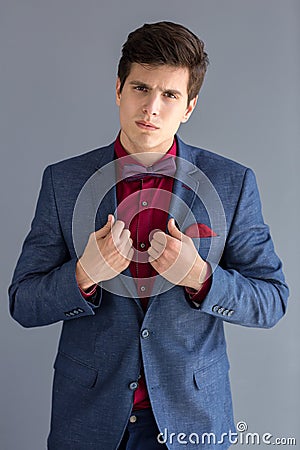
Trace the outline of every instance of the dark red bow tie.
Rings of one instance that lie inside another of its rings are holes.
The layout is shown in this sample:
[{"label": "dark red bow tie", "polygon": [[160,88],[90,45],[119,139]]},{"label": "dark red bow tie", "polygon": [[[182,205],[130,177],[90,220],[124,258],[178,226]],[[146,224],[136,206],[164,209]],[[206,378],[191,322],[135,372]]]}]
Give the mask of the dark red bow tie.
[{"label": "dark red bow tie", "polygon": [[132,181],[144,178],[146,176],[153,176],[157,177],[170,176],[174,176],[176,169],[175,157],[170,156],[170,157],[160,160],[154,164],[150,166],[145,166],[137,164],[125,164],[122,171],[122,179],[126,179],[126,181]]}]

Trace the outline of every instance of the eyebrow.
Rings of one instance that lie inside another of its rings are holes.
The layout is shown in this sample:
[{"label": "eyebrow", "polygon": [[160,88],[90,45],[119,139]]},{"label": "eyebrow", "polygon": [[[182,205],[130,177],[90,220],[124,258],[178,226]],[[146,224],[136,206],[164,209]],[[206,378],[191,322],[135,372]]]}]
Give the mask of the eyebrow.
[{"label": "eyebrow", "polygon": [[[151,86],[150,86],[143,82],[138,80],[133,80],[129,82],[130,85],[139,86],[146,88],[150,90],[152,89]],[[164,89],[160,88],[160,91],[163,92],[167,92],[181,96],[183,96],[183,95],[180,91],[173,89]]]}]

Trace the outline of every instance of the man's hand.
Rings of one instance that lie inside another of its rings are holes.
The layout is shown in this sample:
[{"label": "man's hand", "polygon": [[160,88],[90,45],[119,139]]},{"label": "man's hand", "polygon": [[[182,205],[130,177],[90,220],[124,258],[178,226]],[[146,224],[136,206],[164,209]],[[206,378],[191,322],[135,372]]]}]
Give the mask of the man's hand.
[{"label": "man's hand", "polygon": [[102,228],[91,234],[83,254],[77,263],[76,270],[76,277],[78,285],[81,289],[85,290],[96,283],[114,278],[129,266],[134,253],[132,246],[132,241],[129,230],[124,228],[125,224],[121,221],[114,222],[114,216],[109,214],[107,223]]},{"label": "man's hand", "polygon": [[174,219],[170,219],[168,223],[168,228],[170,236],[161,231],[154,232],[148,251],[149,257],[149,261],[156,271],[167,280],[174,284],[192,288],[198,291],[206,279],[209,267],[207,263],[201,258],[191,238],[180,232],[180,230],[176,227]]}]

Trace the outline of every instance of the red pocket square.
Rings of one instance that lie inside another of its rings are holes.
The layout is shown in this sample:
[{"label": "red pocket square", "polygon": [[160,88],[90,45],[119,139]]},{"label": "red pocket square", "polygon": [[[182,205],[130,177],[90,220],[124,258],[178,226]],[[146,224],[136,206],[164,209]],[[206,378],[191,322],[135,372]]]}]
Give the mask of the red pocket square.
[{"label": "red pocket square", "polygon": [[184,234],[192,238],[200,238],[213,237],[218,235],[210,228],[206,225],[201,223],[196,223],[191,225],[185,230]]}]

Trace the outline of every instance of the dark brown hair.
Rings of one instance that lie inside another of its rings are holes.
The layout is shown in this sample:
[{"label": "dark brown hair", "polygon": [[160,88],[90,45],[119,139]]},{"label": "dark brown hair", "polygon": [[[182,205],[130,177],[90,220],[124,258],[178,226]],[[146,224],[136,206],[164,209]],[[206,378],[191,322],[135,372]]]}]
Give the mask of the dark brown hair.
[{"label": "dark brown hair", "polygon": [[155,66],[166,65],[188,68],[189,72],[188,95],[188,102],[196,96],[201,88],[209,61],[207,53],[204,50],[204,43],[194,34],[182,25],[170,22],[163,21],[158,23],[146,24],[130,33],[122,48],[122,55],[119,62],[118,69],[118,76],[120,79],[120,89],[121,91],[130,72],[132,63],[137,63]]}]

